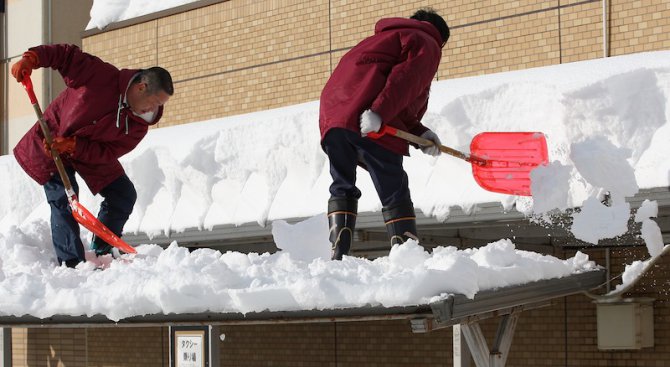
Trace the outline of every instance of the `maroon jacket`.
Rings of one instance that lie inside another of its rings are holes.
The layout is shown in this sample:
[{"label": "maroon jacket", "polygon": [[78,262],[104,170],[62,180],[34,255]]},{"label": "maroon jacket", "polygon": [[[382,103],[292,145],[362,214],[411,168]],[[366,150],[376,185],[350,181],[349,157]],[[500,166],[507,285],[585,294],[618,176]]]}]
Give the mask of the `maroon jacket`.
[{"label": "maroon jacket", "polygon": [[[419,135],[428,130],[420,122],[426,110],[431,82],[439,66],[442,40],[438,31],[431,23],[405,18],[387,18],[377,22],[374,35],[365,39],[344,55],[323,89],[320,99],[320,128],[322,140],[331,128],[343,128],[360,133],[360,114],[369,108],[380,115],[383,123]],[[399,154],[408,155],[408,142],[388,135],[376,141],[386,148]]]},{"label": "maroon jacket", "polygon": [[[149,126],[158,122],[163,112],[162,105],[150,124],[133,114],[129,107],[123,103],[128,85],[133,77],[139,70],[120,70],[94,56],[83,52],[75,45],[45,45],[31,48],[38,55],[40,67],[48,67],[58,70],[64,79],[67,88],[52,101],[44,112],[44,116],[53,136],[76,137],[76,149],[71,157],[62,157],[65,165],[73,167],[85,181],[92,193],[96,194],[109,184],[124,174],[124,169],[117,159],[136,147],[146,134]],[[52,159],[46,155],[43,149],[43,134],[37,122],[23,137],[14,149],[16,159],[23,169],[36,181],[43,186],[57,170]]]}]

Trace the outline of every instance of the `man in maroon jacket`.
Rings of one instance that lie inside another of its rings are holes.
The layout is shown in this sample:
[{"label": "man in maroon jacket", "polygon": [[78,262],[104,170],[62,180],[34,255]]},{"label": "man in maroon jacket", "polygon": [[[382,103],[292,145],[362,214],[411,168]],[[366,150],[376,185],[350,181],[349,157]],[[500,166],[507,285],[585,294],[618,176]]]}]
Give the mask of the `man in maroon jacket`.
[{"label": "man in maroon jacket", "polygon": [[[450,33],[446,21],[431,9],[421,9],[409,18],[387,18],[377,22],[374,35],[363,40],[343,56],[324,88],[320,98],[320,119],[321,144],[330,161],[330,170],[333,181],[330,187],[331,198],[328,203],[328,216],[333,259],[339,260],[348,253],[351,245],[357,212],[357,202],[362,193],[355,185],[357,164],[367,168],[383,206],[383,215],[391,244],[401,243],[417,235],[415,214],[409,191],[407,175],[402,166],[403,156],[408,154],[408,142],[388,135],[376,140],[365,137],[368,132],[376,132],[385,124],[423,137],[439,144],[439,138],[420,122],[426,110],[431,82],[439,66],[442,48],[448,40]],[[421,147],[422,152],[432,155],[441,154],[437,146]]]},{"label": "man in maroon jacket", "polygon": [[[64,79],[67,88],[52,101],[44,112],[44,118],[54,136],[52,146],[60,153],[76,194],[79,190],[75,178],[76,171],[94,194],[100,193],[104,198],[97,218],[119,237],[136,201],[136,191],[118,159],[136,147],[146,134],[150,125],[156,124],[162,116],[163,106],[174,92],[171,76],[165,69],[158,67],[141,70],[118,69],[94,56],[83,52],[75,45],[44,45],[29,49],[17,63],[12,66],[12,74],[19,82],[35,68],[48,67],[58,70]],[[59,263],[72,267],[85,260],[83,244],[80,238],[79,228],[70,211],[68,199],[40,127],[37,122],[23,137],[14,149],[15,158],[28,175],[44,187],[51,210],[51,226],[53,243]],[[111,246],[95,236],[91,246],[98,256],[111,252]]]}]

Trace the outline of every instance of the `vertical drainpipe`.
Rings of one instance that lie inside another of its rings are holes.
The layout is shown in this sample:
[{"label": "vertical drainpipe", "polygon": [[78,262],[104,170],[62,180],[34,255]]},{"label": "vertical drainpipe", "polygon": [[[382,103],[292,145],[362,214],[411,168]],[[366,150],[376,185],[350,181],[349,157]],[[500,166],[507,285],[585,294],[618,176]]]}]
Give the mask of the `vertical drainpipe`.
[{"label": "vertical drainpipe", "polygon": [[[608,37],[608,13],[607,9],[608,5],[608,0],[602,0],[602,27],[603,49],[603,58],[607,58],[609,55],[609,50],[608,46],[609,42]],[[611,291],[611,251],[609,247],[605,249],[606,265],[606,291],[609,292]]]},{"label": "vertical drainpipe", "polygon": [[[53,44],[52,27],[52,0],[46,0],[47,13],[46,16],[47,18],[45,23],[46,25],[46,44]],[[46,83],[45,90],[47,95],[45,101],[51,101],[53,98],[53,85],[52,81],[53,73],[53,69],[47,67],[45,75]]]},{"label": "vertical drainpipe", "polygon": [[329,44],[328,46],[329,56],[329,74],[332,74],[333,70],[333,61],[332,34],[332,5],[331,1],[329,1],[328,8],[328,30],[329,36],[328,34],[329,40],[328,39]]},{"label": "vertical drainpipe", "polygon": [[0,349],[2,350],[2,354],[0,358],[0,367],[12,367],[12,341],[11,328],[0,328],[0,345],[1,343]]},{"label": "vertical drainpipe", "polygon": [[609,42],[608,35],[609,31],[608,22],[608,10],[607,12],[608,4],[608,0],[602,0],[602,11],[603,15],[602,20],[602,26],[603,32],[602,30],[603,44],[603,58],[607,58],[609,55],[609,45],[608,47]]},{"label": "vertical drainpipe", "polygon": [[9,64],[9,61],[7,51],[7,19],[6,15],[8,6],[6,2],[4,4],[4,10],[0,15],[0,59],[6,60],[0,64],[1,72],[5,75],[5,79],[0,86],[2,89],[0,105],[0,155],[8,153],[8,114],[7,110],[8,96]]},{"label": "vertical drainpipe", "polygon": [[5,75],[5,79],[0,86],[2,89],[1,97],[2,95],[2,101],[0,101],[0,126],[0,155],[7,153],[7,142],[10,140],[7,138],[8,130],[7,125],[9,125],[7,110],[7,91],[9,75],[9,57],[7,54],[7,49],[5,46],[7,43],[7,27],[5,19],[7,13],[7,9],[5,6],[4,12],[0,14],[0,58],[6,61],[0,64],[1,72]]},{"label": "vertical drainpipe", "polygon": [[608,246],[605,250],[605,257],[606,279],[606,292],[608,293],[610,292],[612,287],[611,284],[611,250]]}]

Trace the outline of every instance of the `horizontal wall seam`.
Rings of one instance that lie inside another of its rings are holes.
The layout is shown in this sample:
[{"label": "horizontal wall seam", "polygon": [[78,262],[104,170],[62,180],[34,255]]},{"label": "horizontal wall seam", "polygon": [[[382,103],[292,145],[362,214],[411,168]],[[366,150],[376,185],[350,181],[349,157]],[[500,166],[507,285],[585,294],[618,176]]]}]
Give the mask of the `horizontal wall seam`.
[{"label": "horizontal wall seam", "polygon": [[449,28],[453,29],[457,29],[479,25],[493,22],[531,15],[550,11],[568,8],[572,7],[579,6],[591,3],[601,2],[603,0],[587,0],[571,4],[554,6],[549,8],[535,10],[521,13],[504,16],[475,22],[458,25]]},{"label": "horizontal wall seam", "polygon": [[251,69],[269,66],[304,59],[316,57],[329,54],[335,52],[344,51],[350,49],[350,47],[333,50],[325,51],[307,55],[300,56],[266,63],[258,64],[230,70],[214,73],[204,75],[185,79],[176,81],[173,82],[176,84],[191,81],[199,79],[203,79],[227,74],[243,71]]},{"label": "horizontal wall seam", "polygon": [[[179,80],[174,81],[175,84],[187,82],[200,79],[204,79],[247,70],[279,64],[304,59],[316,57],[337,52],[345,51],[351,49],[351,47],[345,47],[343,48],[290,58],[272,62],[253,65],[235,69]],[[566,5],[561,5],[505,16],[454,26],[450,29],[459,29],[504,20],[557,10],[584,5],[586,4],[599,2],[603,0],[585,0],[583,1]]]}]

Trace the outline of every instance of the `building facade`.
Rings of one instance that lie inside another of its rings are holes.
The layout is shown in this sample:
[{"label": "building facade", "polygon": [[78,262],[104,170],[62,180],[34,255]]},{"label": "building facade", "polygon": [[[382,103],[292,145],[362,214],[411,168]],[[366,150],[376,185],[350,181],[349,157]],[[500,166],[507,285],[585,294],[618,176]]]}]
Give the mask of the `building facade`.
[{"label": "building facade", "polygon": [[[9,0],[5,2],[3,64],[1,68],[4,153],[9,152],[17,140],[34,121],[33,112],[18,85],[7,78],[9,66],[33,43],[72,42],[120,67],[131,68],[159,65],[171,71],[176,91],[161,122],[162,127],[281,107],[315,100],[340,57],[365,36],[371,35],[376,21],[383,17],[408,17],[419,7],[431,6],[444,16],[452,30],[436,79],[443,80],[650,51],[670,50],[670,2],[664,0],[473,1],[469,0],[445,1],[249,0],[203,0],[163,12],[112,24],[104,30],[82,31],[88,18],[83,16],[75,32],[80,39],[56,36],[58,11],[73,11],[55,1]],[[220,366],[453,366],[452,329],[446,328],[423,334],[412,333],[406,320],[379,320],[375,321],[286,324],[221,325],[219,330],[227,336],[218,345]],[[587,296],[579,295],[552,300],[551,305],[522,313],[507,362],[508,366],[658,366],[670,363],[669,301],[667,259],[663,259],[630,293],[629,297],[654,297],[653,347],[622,350],[599,350],[595,304]],[[11,328],[12,366],[166,366],[169,362],[169,331],[166,325],[150,325],[145,327]],[[644,247],[610,248],[580,249],[600,264],[609,263],[612,275],[622,273],[624,264],[646,257]],[[33,79],[43,81],[38,88],[43,105],[58,93],[59,75],[39,70]],[[481,322],[486,336],[493,341],[497,325],[494,319]],[[575,249],[553,248],[545,251],[560,258],[573,256]],[[45,26],[36,28],[20,20],[26,16]],[[89,10],[91,1],[79,1],[78,11]]]},{"label": "building facade", "polygon": [[[70,43],[81,45],[82,39],[81,35],[87,24],[93,0],[74,0],[65,2],[50,0],[0,0],[3,5],[0,14],[0,122],[0,154],[9,154],[22,135],[35,123],[35,114],[21,85],[12,78],[10,72],[11,65],[21,58],[22,54],[30,47],[41,44],[58,43]],[[64,89],[64,84],[58,72],[50,69],[37,69],[32,76],[37,97],[44,106]]]}]

